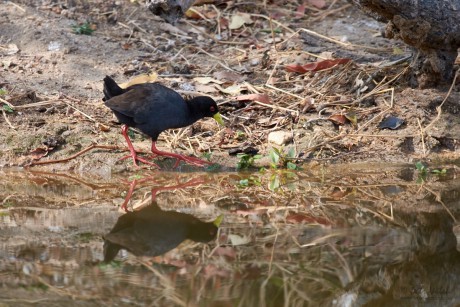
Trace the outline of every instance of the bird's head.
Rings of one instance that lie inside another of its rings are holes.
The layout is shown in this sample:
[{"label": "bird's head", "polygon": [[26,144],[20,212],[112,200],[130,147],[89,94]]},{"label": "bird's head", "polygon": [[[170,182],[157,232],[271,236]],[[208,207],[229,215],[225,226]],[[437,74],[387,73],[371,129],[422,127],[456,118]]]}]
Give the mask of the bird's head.
[{"label": "bird's head", "polygon": [[190,100],[190,102],[193,106],[194,109],[203,117],[213,117],[219,125],[225,126],[224,125],[222,117],[218,111],[218,107],[216,102],[211,98],[206,96],[199,96]]}]

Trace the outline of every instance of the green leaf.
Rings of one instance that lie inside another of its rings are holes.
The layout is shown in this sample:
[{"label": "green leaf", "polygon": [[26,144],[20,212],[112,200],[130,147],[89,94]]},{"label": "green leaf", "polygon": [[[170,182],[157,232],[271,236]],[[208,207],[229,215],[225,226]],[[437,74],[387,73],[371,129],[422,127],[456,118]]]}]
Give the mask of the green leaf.
[{"label": "green leaf", "polygon": [[287,165],[286,165],[288,169],[295,170],[298,168],[296,164],[291,162],[287,162]]},{"label": "green leaf", "polygon": [[239,186],[248,187],[249,185],[249,180],[247,179],[243,179],[239,181]]},{"label": "green leaf", "polygon": [[423,172],[427,172],[427,168],[426,167],[422,162],[418,161],[415,165],[416,169],[420,172],[425,173]]},{"label": "green leaf", "polygon": [[5,95],[8,93],[7,90],[3,89],[5,88],[0,88],[0,96]]},{"label": "green leaf", "polygon": [[273,165],[275,165],[275,169],[277,165],[278,165],[280,156],[278,151],[277,153],[275,150],[276,149],[272,149],[269,154],[270,159]]},{"label": "green leaf", "polygon": [[73,25],[72,28],[75,34],[90,35],[95,31],[92,28],[90,23],[88,22],[83,23],[85,24],[79,25]]},{"label": "green leaf", "polygon": [[9,113],[13,113],[15,111],[8,105],[4,104],[3,106],[3,110]]},{"label": "green leaf", "polygon": [[270,179],[269,188],[271,191],[275,191],[279,189],[280,185],[280,181],[279,177],[275,174],[273,175],[272,175]]},{"label": "green leaf", "polygon": [[290,147],[288,151],[287,156],[289,158],[295,158],[295,149],[294,147]]}]

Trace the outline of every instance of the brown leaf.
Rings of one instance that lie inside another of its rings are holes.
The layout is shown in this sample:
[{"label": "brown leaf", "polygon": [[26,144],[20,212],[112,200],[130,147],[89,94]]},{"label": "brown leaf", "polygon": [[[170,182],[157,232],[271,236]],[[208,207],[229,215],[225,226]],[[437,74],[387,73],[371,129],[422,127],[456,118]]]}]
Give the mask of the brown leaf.
[{"label": "brown leaf", "polygon": [[211,85],[196,84],[195,87],[195,91],[201,93],[209,94],[211,93],[215,93],[219,91],[213,86]]},{"label": "brown leaf", "polygon": [[331,226],[331,222],[325,218],[312,216],[310,215],[299,213],[291,213],[286,217],[286,221],[292,223],[299,223],[318,224],[327,226]]},{"label": "brown leaf", "polygon": [[190,9],[186,11],[184,15],[188,18],[193,19],[199,20],[203,18],[197,13],[195,9]]},{"label": "brown leaf", "polygon": [[222,246],[215,249],[213,255],[222,256],[230,260],[234,260],[236,257],[236,252],[234,248],[229,246],[225,247]]},{"label": "brown leaf", "polygon": [[305,12],[305,4],[303,3],[301,4],[297,7],[297,8],[295,16],[296,18],[300,18],[304,16]]},{"label": "brown leaf", "polygon": [[344,115],[340,114],[333,114],[327,119],[338,125],[343,125],[347,122],[347,118]]},{"label": "brown leaf", "polygon": [[39,160],[43,157],[45,157],[49,152],[49,148],[46,146],[42,146],[44,147],[38,147],[30,152],[29,153],[29,157],[30,155],[33,160]]},{"label": "brown leaf", "polygon": [[339,59],[327,60],[325,60],[317,62],[313,62],[302,65],[298,64],[290,64],[285,66],[285,69],[290,72],[307,73],[305,72],[314,71],[318,71],[330,68],[340,64],[345,64],[352,60],[344,58],[343,58]]},{"label": "brown leaf", "polygon": [[100,123],[96,126],[98,127],[100,131],[104,132],[108,132],[110,131],[110,127],[106,125]]},{"label": "brown leaf", "polygon": [[236,97],[236,100],[241,101],[249,100],[250,101],[258,101],[266,104],[270,104],[271,102],[269,96],[266,94],[248,94],[246,95],[241,95]]},{"label": "brown leaf", "polygon": [[313,6],[319,9],[322,9],[326,7],[326,1],[324,0],[308,0],[309,3]]},{"label": "brown leaf", "polygon": [[224,71],[218,71],[214,73],[213,72],[213,77],[219,80],[230,82],[241,82],[245,80],[246,80],[246,76],[242,75],[236,73],[223,70]]}]

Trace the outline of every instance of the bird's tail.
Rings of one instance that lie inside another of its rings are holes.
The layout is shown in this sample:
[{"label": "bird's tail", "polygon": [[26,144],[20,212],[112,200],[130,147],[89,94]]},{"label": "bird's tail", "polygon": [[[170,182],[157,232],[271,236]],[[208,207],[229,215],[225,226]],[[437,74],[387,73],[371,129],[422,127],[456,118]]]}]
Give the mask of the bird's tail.
[{"label": "bird's tail", "polygon": [[106,101],[115,96],[121,95],[124,91],[110,76],[107,76],[103,79],[104,83],[104,89],[103,87],[104,99],[102,100]]}]

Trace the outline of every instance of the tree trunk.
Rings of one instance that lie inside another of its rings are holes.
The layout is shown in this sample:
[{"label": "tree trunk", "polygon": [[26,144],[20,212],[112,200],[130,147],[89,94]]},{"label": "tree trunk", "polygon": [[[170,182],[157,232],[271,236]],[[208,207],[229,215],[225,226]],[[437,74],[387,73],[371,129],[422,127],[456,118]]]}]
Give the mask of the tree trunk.
[{"label": "tree trunk", "polygon": [[193,4],[196,0],[147,0],[147,4],[148,8],[152,13],[161,17],[171,24],[175,24]]},{"label": "tree trunk", "polygon": [[357,5],[377,19],[388,23],[386,28],[385,35],[390,38],[399,38],[419,51],[412,64],[413,71],[420,87],[427,87],[450,82],[453,76],[453,67],[460,45],[460,0],[351,0]]}]

